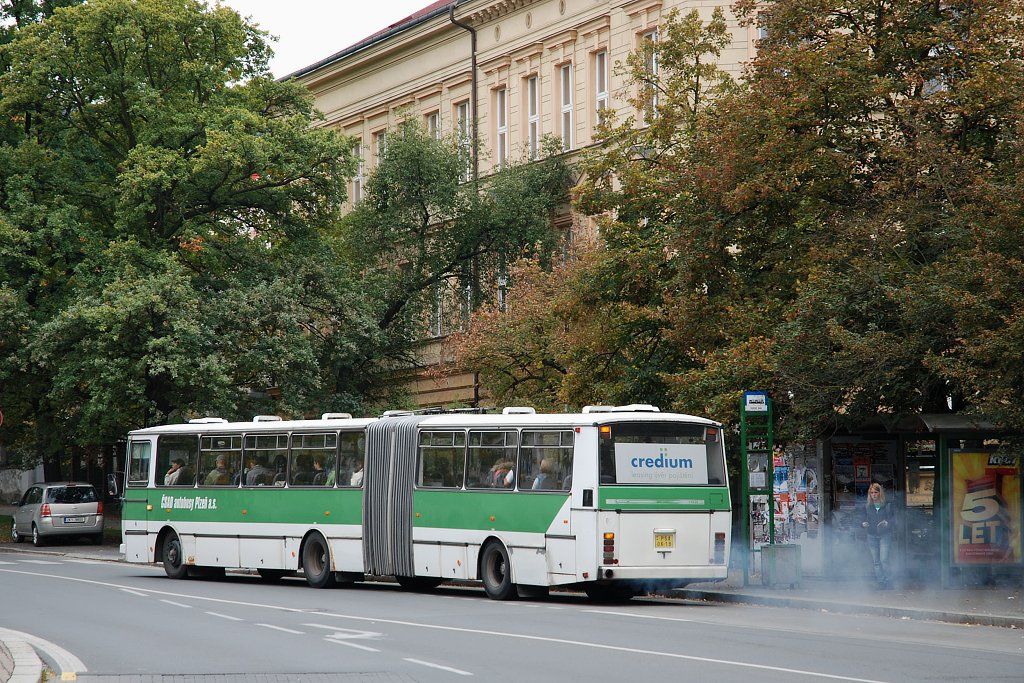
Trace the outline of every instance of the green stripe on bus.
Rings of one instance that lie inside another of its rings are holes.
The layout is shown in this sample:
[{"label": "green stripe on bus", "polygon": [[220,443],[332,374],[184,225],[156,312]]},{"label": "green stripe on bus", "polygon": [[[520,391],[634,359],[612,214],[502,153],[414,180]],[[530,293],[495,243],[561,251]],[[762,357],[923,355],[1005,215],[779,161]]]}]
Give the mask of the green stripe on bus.
[{"label": "green stripe on bus", "polygon": [[545,533],[568,497],[568,493],[517,493],[511,492],[437,491],[420,489],[414,492],[414,527],[476,530],[491,530]]},{"label": "green stripe on bus", "polygon": [[[317,524],[362,524],[362,491],[358,489],[218,489],[204,488],[200,489],[149,489],[144,492],[152,509],[147,513],[145,506],[140,504],[125,505],[122,516],[127,520],[172,521]],[[132,490],[133,497],[141,497],[143,490]]]},{"label": "green stripe on bus", "polygon": [[600,486],[599,491],[599,508],[609,510],[674,510],[678,511],[699,510],[730,510],[730,501],[727,487],[664,487],[632,486]]}]

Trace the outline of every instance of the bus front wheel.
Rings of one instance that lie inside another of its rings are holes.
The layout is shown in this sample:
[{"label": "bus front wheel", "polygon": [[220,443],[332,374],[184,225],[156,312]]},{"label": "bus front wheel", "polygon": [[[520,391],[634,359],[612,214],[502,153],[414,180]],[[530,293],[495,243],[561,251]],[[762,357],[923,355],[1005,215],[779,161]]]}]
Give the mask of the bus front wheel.
[{"label": "bus front wheel", "polygon": [[161,558],[166,575],[170,578],[175,579],[183,579],[189,576],[188,567],[184,561],[180,539],[176,533],[172,532],[164,539],[161,554]]},{"label": "bus front wheel", "polygon": [[332,586],[335,581],[334,573],[331,569],[330,554],[326,541],[318,534],[313,534],[307,539],[302,551],[302,567],[308,584],[315,588],[324,588]]},{"label": "bus front wheel", "polygon": [[501,543],[491,542],[485,546],[481,553],[480,565],[481,569],[481,577],[487,597],[498,600],[510,600],[517,597],[517,588],[512,582],[511,564],[507,550]]}]

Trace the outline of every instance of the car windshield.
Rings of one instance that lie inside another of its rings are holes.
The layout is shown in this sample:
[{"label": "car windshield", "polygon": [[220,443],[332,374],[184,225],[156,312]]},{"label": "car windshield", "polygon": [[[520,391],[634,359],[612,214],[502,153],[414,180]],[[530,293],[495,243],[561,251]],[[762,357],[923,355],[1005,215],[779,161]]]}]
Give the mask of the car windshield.
[{"label": "car windshield", "polygon": [[96,492],[92,486],[66,486],[62,487],[48,488],[46,502],[53,504],[69,504],[90,503],[97,502]]}]

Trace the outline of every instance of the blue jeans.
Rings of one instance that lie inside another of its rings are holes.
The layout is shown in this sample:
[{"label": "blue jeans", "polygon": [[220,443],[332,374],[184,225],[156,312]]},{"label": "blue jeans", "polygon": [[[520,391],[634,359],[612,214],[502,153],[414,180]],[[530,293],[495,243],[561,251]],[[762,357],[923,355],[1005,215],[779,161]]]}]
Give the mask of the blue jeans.
[{"label": "blue jeans", "polygon": [[889,582],[890,578],[888,565],[891,543],[891,534],[876,536],[869,535],[867,539],[872,558],[876,580],[881,584]]}]

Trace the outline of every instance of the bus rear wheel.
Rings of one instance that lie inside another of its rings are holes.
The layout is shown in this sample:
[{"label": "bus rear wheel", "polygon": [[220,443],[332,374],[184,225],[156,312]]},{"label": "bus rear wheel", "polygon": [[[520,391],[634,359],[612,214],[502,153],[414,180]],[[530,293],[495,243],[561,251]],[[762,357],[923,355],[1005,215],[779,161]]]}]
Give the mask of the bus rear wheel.
[{"label": "bus rear wheel", "polygon": [[335,575],[331,569],[330,554],[326,541],[317,533],[308,538],[303,548],[302,557],[302,567],[307,583],[313,588],[324,588],[332,586],[335,582]]},{"label": "bus rear wheel", "polygon": [[170,531],[162,546],[161,558],[166,575],[170,578],[175,579],[183,579],[189,576],[188,566],[185,564],[180,540],[176,533]]},{"label": "bus rear wheel", "polygon": [[516,585],[512,582],[511,564],[507,550],[501,543],[491,542],[486,545],[481,552],[480,564],[481,570],[481,577],[485,591],[488,597],[495,600],[511,600],[518,596]]}]

